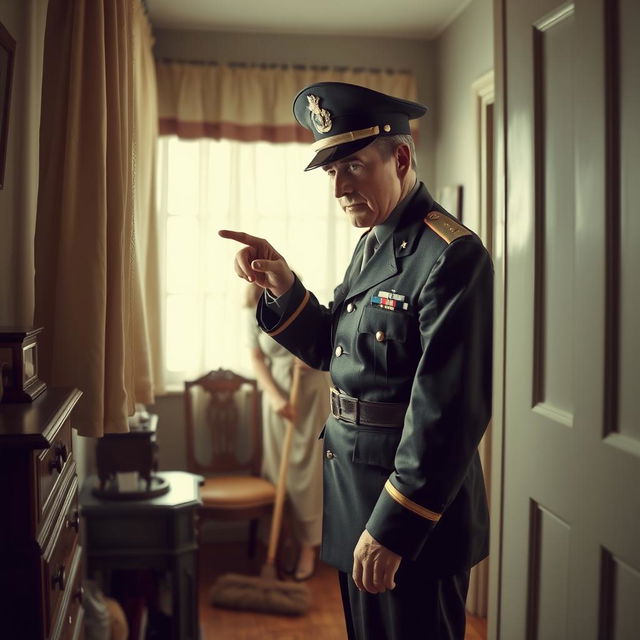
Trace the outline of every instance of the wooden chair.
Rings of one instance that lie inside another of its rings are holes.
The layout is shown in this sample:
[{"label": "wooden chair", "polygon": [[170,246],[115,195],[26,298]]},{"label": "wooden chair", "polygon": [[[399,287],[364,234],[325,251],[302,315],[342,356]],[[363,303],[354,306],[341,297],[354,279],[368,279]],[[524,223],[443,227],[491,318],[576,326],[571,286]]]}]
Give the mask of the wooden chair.
[{"label": "wooden chair", "polygon": [[[200,512],[201,522],[208,520],[249,520],[249,556],[254,557],[256,549],[257,526],[261,517],[272,513],[275,497],[275,488],[272,483],[259,476],[262,451],[262,443],[259,396],[256,380],[242,377],[229,370],[218,369],[192,381],[185,381],[184,397],[185,405],[187,457],[188,470],[205,478],[201,487],[202,508]],[[210,454],[205,462],[195,454],[197,445],[199,450],[210,447]]]}]

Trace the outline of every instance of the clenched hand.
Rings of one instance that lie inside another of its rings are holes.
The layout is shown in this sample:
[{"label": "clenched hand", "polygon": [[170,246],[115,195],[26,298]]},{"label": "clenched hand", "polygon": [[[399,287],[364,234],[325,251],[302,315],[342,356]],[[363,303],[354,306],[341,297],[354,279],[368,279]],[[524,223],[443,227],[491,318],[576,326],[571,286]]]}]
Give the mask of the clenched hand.
[{"label": "clenched hand", "polygon": [[354,550],[354,560],[352,577],[358,589],[374,594],[395,588],[395,575],[400,565],[402,557],[381,544],[371,536],[365,528]]}]

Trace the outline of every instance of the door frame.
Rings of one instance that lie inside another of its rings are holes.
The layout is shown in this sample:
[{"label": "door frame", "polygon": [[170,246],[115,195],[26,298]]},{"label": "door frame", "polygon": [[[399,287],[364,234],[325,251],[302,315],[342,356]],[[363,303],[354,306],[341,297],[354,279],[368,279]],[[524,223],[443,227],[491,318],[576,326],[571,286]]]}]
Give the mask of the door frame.
[{"label": "door frame", "polygon": [[505,384],[506,298],[507,267],[506,252],[507,223],[506,202],[507,191],[505,158],[507,133],[505,120],[506,80],[506,65],[505,0],[494,0],[494,168],[494,208],[492,238],[492,247],[495,276],[494,281],[494,336],[493,359],[493,392],[491,465],[491,516],[492,522],[489,563],[488,640],[500,640],[501,605],[502,543],[504,494],[503,487],[504,476]]},{"label": "door frame", "polygon": [[[495,88],[494,71],[492,70],[483,75],[473,82],[472,87],[475,99],[477,140],[478,194],[479,227],[478,233],[489,253],[493,255],[493,236],[495,201],[494,195],[496,186],[495,175],[495,140],[493,119],[489,120],[489,114],[495,104]],[[488,141],[491,137],[492,143],[491,147],[488,146]],[[491,188],[487,187],[491,182]]]}]

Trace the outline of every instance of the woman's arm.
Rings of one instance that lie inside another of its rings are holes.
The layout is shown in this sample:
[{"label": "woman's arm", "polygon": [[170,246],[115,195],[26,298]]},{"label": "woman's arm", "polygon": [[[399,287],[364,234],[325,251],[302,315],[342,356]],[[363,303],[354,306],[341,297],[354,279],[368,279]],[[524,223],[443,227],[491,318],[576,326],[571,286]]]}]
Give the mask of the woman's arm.
[{"label": "woman's arm", "polygon": [[260,387],[266,395],[272,408],[276,413],[284,418],[293,419],[292,410],[288,397],[278,386],[273,377],[264,353],[259,348],[255,347],[251,349],[251,359],[256,378]]}]

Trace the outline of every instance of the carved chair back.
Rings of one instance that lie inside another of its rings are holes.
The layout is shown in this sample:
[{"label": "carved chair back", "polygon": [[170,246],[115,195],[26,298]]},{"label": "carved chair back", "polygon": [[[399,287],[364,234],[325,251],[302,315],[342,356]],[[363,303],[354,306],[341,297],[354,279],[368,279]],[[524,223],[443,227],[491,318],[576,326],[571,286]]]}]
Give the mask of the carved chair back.
[{"label": "carved chair back", "polygon": [[241,376],[229,370],[218,369],[192,381],[186,381],[184,390],[187,462],[189,471],[205,476],[223,473],[235,473],[259,476],[262,452],[261,423],[259,393],[256,381]]}]

